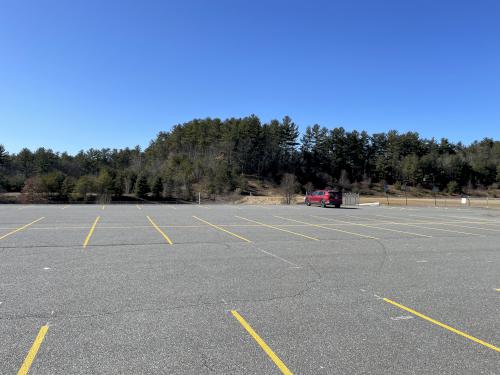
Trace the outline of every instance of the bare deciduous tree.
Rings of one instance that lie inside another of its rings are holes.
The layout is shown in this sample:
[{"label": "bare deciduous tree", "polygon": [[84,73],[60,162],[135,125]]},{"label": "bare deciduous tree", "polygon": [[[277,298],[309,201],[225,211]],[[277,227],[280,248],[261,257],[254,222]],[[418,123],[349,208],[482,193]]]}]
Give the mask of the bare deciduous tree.
[{"label": "bare deciduous tree", "polygon": [[287,173],[283,175],[280,186],[284,196],[286,204],[290,204],[292,200],[294,194],[296,193],[297,189],[297,180],[295,175]]}]

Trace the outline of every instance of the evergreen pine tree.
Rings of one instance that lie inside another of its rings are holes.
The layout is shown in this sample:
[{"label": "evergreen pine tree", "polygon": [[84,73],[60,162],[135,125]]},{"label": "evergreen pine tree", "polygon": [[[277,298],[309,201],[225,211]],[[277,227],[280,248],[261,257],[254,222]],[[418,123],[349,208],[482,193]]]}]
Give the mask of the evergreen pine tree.
[{"label": "evergreen pine tree", "polygon": [[153,183],[152,194],[153,198],[157,200],[161,198],[163,190],[163,182],[161,178],[160,176],[156,177],[154,184]]},{"label": "evergreen pine tree", "polygon": [[141,198],[145,198],[150,191],[150,188],[146,177],[143,174],[138,180],[136,184],[136,188],[135,193],[137,197]]}]

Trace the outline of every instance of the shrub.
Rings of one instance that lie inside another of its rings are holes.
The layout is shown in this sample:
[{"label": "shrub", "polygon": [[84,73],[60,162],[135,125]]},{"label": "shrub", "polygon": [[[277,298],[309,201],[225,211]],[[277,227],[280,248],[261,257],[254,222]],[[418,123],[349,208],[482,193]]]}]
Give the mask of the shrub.
[{"label": "shrub", "polygon": [[456,181],[452,180],[453,181],[449,181],[447,185],[447,189],[446,189],[449,194],[456,194],[460,192],[460,188],[458,183]]}]

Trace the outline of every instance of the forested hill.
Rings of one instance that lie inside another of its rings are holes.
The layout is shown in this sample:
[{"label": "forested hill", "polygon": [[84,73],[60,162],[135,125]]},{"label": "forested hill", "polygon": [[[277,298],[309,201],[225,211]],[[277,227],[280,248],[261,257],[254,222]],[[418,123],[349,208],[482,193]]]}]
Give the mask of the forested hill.
[{"label": "forested hill", "polygon": [[24,149],[16,154],[10,154],[0,145],[0,191],[9,192],[24,191],[26,196],[56,199],[86,199],[90,197],[118,197],[124,194],[135,194],[142,198],[175,198],[191,199],[196,191],[214,195],[246,191],[248,178],[265,178],[279,184],[285,174],[297,176],[297,191],[336,185],[347,190],[383,182],[425,188],[435,187],[443,192],[458,193],[465,189],[492,187],[497,188],[500,181],[500,142],[486,138],[466,146],[460,143],[454,144],[446,140],[422,139],[415,131],[402,134],[392,130],[385,133],[371,134],[339,128],[328,129],[319,125],[311,126],[300,136],[297,125],[288,117],[263,124],[256,115],[242,118],[218,119],[197,119],[173,127],[170,131],[160,133],[144,151],[137,147],[130,149],[91,149],[72,155],[41,148],[35,151]]}]

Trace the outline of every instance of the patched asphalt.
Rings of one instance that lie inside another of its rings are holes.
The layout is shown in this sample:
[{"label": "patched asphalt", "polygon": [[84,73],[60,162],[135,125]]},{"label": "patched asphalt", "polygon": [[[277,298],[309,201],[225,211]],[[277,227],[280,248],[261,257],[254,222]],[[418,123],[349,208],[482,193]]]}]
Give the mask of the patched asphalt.
[{"label": "patched asphalt", "polygon": [[[279,367],[230,312],[236,310],[290,371],[297,374],[500,374],[500,211],[475,209],[365,207],[341,209],[299,206],[169,205],[138,205],[60,205],[0,205],[0,374],[17,374],[43,325],[50,327],[31,364],[29,374],[129,374],[152,373],[187,374],[280,374]],[[387,302],[384,297],[433,320],[428,320]],[[97,216],[101,216],[86,245],[82,247]],[[148,215],[173,245],[149,222]],[[470,337],[448,330],[444,325]]]}]

